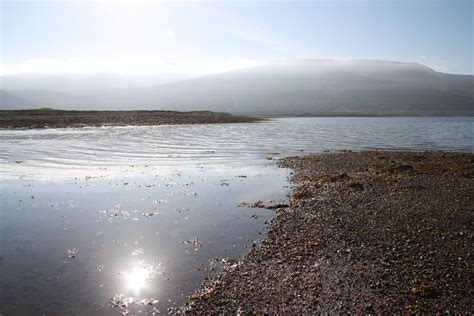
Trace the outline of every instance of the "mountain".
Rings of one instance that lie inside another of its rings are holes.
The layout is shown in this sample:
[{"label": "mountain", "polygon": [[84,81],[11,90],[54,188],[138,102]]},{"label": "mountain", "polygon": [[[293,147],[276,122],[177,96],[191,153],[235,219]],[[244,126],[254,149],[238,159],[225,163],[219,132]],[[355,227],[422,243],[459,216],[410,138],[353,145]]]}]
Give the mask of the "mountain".
[{"label": "mountain", "polygon": [[[34,107],[34,103],[30,103],[27,99],[20,97],[6,91],[2,90],[0,90],[0,109],[6,109],[29,108]],[[10,105],[10,107],[7,106]]]},{"label": "mountain", "polygon": [[73,108],[90,109],[141,109],[206,110],[256,115],[474,115],[474,76],[439,73],[421,64],[370,60],[322,60],[300,59],[274,62],[265,65],[152,86],[139,86],[78,91],[49,91],[40,96],[38,91],[12,89],[4,91],[9,95],[17,97],[19,100],[5,99],[0,95],[0,108],[15,108],[24,107],[25,102],[41,107],[45,106],[69,109]]},{"label": "mountain", "polygon": [[187,77],[183,75],[169,73],[157,75],[152,74],[134,75],[124,75],[116,74],[100,73],[98,74],[50,74],[46,75],[34,74],[26,74],[8,75],[0,76],[0,85],[2,89],[9,90],[35,90],[56,91],[66,93],[82,93],[86,91],[91,92],[105,90],[113,90],[124,89],[147,86],[153,86],[165,83],[186,79]]}]

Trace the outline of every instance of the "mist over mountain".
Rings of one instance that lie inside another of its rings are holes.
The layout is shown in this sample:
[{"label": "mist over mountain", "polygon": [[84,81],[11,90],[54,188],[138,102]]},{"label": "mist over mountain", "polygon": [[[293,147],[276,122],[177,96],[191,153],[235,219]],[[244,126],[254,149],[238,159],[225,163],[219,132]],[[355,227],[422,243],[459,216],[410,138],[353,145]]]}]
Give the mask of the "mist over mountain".
[{"label": "mist over mountain", "polygon": [[207,110],[256,115],[474,115],[474,76],[439,73],[421,64],[368,60],[327,60],[299,59],[273,62],[260,66],[184,80],[170,75],[166,78],[145,80],[110,75],[92,76],[70,76],[65,79],[57,76],[34,76],[29,77],[1,76],[0,108],[7,109],[50,107],[65,109],[152,109],[175,110]]},{"label": "mist over mountain", "polygon": [[66,93],[86,93],[119,89],[127,89],[146,86],[153,86],[165,83],[187,79],[188,77],[183,75],[170,73],[157,75],[153,74],[145,74],[125,75],[104,73],[102,74],[51,74],[47,75],[33,74],[28,74],[8,75],[0,76],[0,84],[2,89],[7,90],[37,90],[54,91]]}]

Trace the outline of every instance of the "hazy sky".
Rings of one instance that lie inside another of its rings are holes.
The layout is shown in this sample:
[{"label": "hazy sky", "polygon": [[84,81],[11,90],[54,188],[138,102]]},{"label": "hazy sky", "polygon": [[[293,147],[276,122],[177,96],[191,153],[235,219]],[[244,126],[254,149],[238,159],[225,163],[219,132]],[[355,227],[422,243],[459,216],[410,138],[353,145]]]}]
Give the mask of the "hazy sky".
[{"label": "hazy sky", "polygon": [[235,2],[223,1],[149,2],[125,1],[1,1],[1,62],[0,73],[105,72],[132,73],[157,73],[175,72],[194,75],[252,65],[272,59],[299,58],[349,58],[393,60],[422,63],[442,72],[473,74],[473,1],[448,0],[444,1],[424,0],[396,1],[315,1],[309,2],[245,1]]}]

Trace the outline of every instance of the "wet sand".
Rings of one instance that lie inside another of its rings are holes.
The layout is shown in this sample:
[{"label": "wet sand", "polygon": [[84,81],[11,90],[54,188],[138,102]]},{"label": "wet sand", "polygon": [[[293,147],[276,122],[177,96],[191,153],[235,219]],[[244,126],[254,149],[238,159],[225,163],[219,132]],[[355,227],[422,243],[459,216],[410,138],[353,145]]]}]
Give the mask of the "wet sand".
[{"label": "wet sand", "polygon": [[287,158],[280,161],[281,165],[294,171],[291,178],[294,186],[288,207],[277,209],[272,224],[264,241],[238,262],[230,262],[224,272],[204,285],[200,291],[190,296],[191,303],[182,310],[191,313],[318,313],[322,312],[381,313],[470,313],[474,310],[472,262],[474,230],[474,154],[441,152],[392,152],[373,151],[333,153]]},{"label": "wet sand", "polygon": [[138,126],[161,125],[198,124],[239,123],[244,123],[261,121],[261,119],[251,117],[235,116],[225,113],[218,113],[207,111],[179,112],[173,111],[66,111],[50,109],[40,109],[36,110],[8,110],[0,111],[0,128],[7,129],[59,128],[73,128],[91,126],[99,127],[104,126]]}]

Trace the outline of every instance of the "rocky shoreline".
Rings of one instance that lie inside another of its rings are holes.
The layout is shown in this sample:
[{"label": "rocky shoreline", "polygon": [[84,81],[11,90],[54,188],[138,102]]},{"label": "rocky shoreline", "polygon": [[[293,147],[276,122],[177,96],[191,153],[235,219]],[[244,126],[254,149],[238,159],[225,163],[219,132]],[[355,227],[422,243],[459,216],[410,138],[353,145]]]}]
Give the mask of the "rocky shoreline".
[{"label": "rocky shoreline", "polygon": [[35,110],[6,110],[0,111],[0,129],[24,129],[47,128],[67,128],[90,127],[113,126],[136,126],[194,124],[246,123],[262,121],[263,119],[251,117],[235,116],[225,113],[218,113],[207,111],[179,112],[173,111],[66,111],[51,109],[39,109]]},{"label": "rocky shoreline", "polygon": [[225,271],[204,285],[200,291],[190,296],[192,302],[181,311],[188,313],[253,313],[276,314],[311,313],[440,313],[469,314],[474,311],[472,274],[474,227],[474,153],[369,151],[333,153],[281,159],[280,164],[293,170],[291,178],[294,186],[288,207],[278,209],[265,239],[241,260],[228,265]]}]

